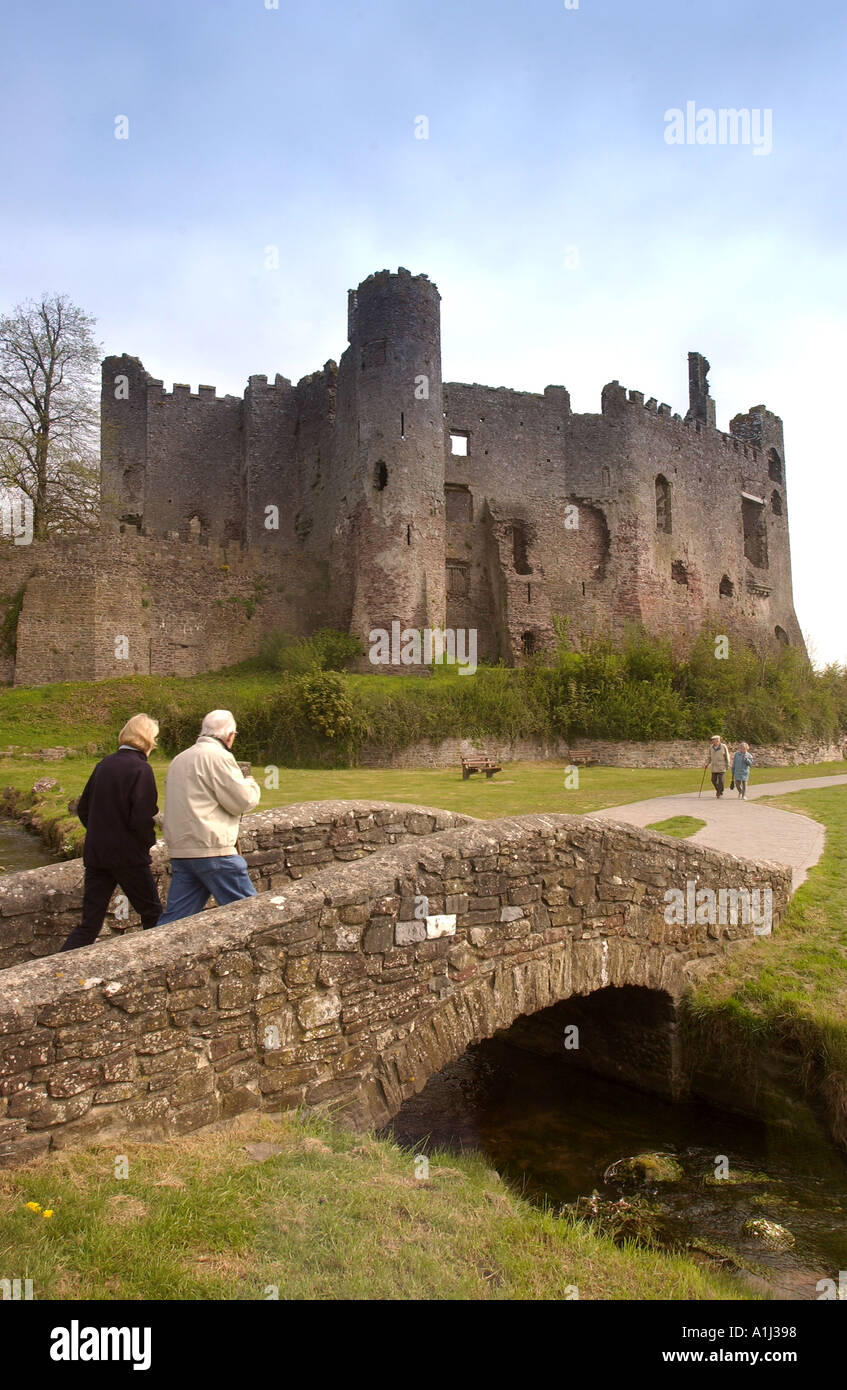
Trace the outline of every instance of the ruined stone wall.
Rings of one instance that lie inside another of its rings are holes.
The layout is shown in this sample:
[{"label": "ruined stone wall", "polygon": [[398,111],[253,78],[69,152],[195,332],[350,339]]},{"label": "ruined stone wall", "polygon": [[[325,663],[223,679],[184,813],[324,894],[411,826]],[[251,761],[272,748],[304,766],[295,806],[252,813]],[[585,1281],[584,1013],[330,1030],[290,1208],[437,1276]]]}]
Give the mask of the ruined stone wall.
[{"label": "ruined stone wall", "polygon": [[[258,892],[274,890],[336,862],[344,863],[417,836],[472,822],[472,818],[460,814],[398,803],[350,801],[307,802],[244,816],[238,843]],[[84,870],[81,858],[39,868],[0,876],[0,970],[57,952],[72,928],[78,924],[81,908]],[[140,931],[140,922],[133,910],[120,919],[114,915],[120,896],[116,890],[103,931],[105,938]],[[161,840],[152,849],[153,872],[164,904],[170,880],[169,857]]]},{"label": "ruined stone wall", "polygon": [[[572,415],[564,387],[547,387],[542,395],[451,383],[445,385],[448,511],[447,558],[468,566],[467,598],[449,608],[456,619],[479,619],[483,655],[521,660],[528,640],[537,648],[553,641],[552,617],[567,617],[575,640],[585,633],[619,637],[632,621],[685,649],[707,623],[717,632],[774,645],[778,639],[802,648],[802,637],[793,611],[781,425],[768,411],[736,417],[729,435],[693,418],[684,421],[668,407],[612,383],[603,390],[601,415]],[[765,536],[757,565],[745,553],[742,493],[765,499],[759,511]],[[667,530],[657,522],[657,478],[668,484]],[[467,438],[467,457],[451,452],[451,434]],[[769,475],[775,465],[781,481]]]},{"label": "ruined stone wall", "polygon": [[[201,572],[192,558],[174,567],[185,584],[186,602],[154,633],[144,612],[152,567],[131,558],[121,582],[112,568],[101,576],[89,549],[79,549],[54,616],[44,610],[62,566],[52,561],[28,598],[20,665],[39,680],[112,675],[100,654],[120,606],[132,621],[138,671],[200,670],[256,651],[266,624],[305,634],[324,624],[350,630],[366,643],[372,628],[458,627],[477,631],[477,658],[518,662],[554,641],[554,618],[566,618],[576,645],[593,633],[617,638],[634,622],[685,650],[703,626],[738,640],[803,647],[792,601],[782,425],[778,417],[761,405],[733,418],[729,435],[715,429],[705,358],[689,354],[690,408],[685,418],[614,381],[603,389],[600,414],[573,414],[567,389],[553,384],[536,393],[441,381],[440,294],[427,277],[404,270],[371,274],[348,298],[348,347],[340,359],[296,383],[252,375],[244,399],[176,384],[169,394],[136,357],[106,357],[101,385],[103,530],[191,544],[206,541],[245,544],[270,596],[261,621],[241,628],[228,650],[198,612],[191,575]],[[268,526],[268,508],[278,508],[278,526]],[[451,435],[466,442],[466,455],[452,446]],[[659,516],[657,485],[668,493]],[[231,597],[215,585],[214,602]]]},{"label": "ruined stone wall", "polygon": [[[97,943],[69,960],[57,955],[5,971],[0,1024],[0,1161],[14,1162],[79,1139],[178,1134],[252,1108],[282,1109],[329,1102],[352,1125],[381,1124],[471,1043],[572,995],[623,984],[664,991],[676,999],[685,988],[687,969],[752,938],[751,926],[672,926],[664,918],[664,889],[691,880],[710,886],[767,884],[773,888],[775,925],[788,901],[788,873],[628,828],[561,816],[533,816],[448,830],[329,869],[290,886],[126,940]],[[419,897],[426,897],[427,917],[414,916]]]},{"label": "ruined stone wall", "polygon": [[[38,570],[44,546],[36,541],[26,545],[15,545],[13,539],[0,535],[0,624],[5,618],[9,608],[15,601],[19,590],[28,584]],[[0,650],[0,683],[11,683],[14,677],[16,658],[14,650]]]},{"label": "ruined stone wall", "polygon": [[204,544],[201,537],[191,541],[166,541],[129,532],[106,533],[81,539],[56,539],[26,548],[32,552],[29,562],[16,561],[18,571],[36,569],[26,588],[18,629],[18,655],[13,678],[17,685],[34,685],[57,680],[91,680],[134,674],[191,675],[228,665],[254,655],[265,631],[280,626],[295,632],[309,610],[321,570],[304,556],[281,589],[271,557],[265,549],[245,550],[239,545]]},{"label": "ruined stone wall", "polygon": [[114,521],[146,530],[150,534],[188,536],[190,526],[200,534],[220,541],[245,539],[245,507],[243,461],[243,400],[234,396],[217,397],[215,387],[201,385],[194,394],[188,385],[175,383],[171,393],[166,393],[162,382],[151,377],[137,359],[126,356],[105,358],[102,373],[101,408],[103,469],[102,496],[105,512]]},{"label": "ruined stone wall", "polygon": [[[686,740],[642,742],[629,742],[579,738],[571,741],[520,739],[513,740],[453,738],[439,741],[424,740],[395,751],[375,745],[363,747],[358,756],[358,765],[370,767],[459,767],[462,755],[484,751],[505,764],[511,761],[545,761],[556,760],[575,765],[591,764],[632,768],[702,768],[705,757],[706,741]],[[792,745],[750,745],[755,758],[753,777],[757,768],[790,766],[842,761],[847,754],[847,744],[829,743],[813,740],[802,740]]]},{"label": "ruined stone wall", "polygon": [[[775,645],[779,626],[788,642],[803,649],[803,640],[793,609],[781,425],[771,436],[779,445],[781,482],[770,479],[768,450],[748,444],[741,435],[724,433],[701,423],[658,414],[654,403],[645,405],[640,392],[630,392],[626,400],[617,395],[609,406],[623,417],[630,441],[629,451],[637,470],[638,577],[642,618],[648,630],[673,639],[682,648],[709,622],[715,631]],[[745,552],[742,494],[763,499],[763,507],[748,503],[761,518],[764,537],[761,563],[755,564]],[[663,531],[656,524],[656,476],[664,477],[670,485],[671,530]]]}]

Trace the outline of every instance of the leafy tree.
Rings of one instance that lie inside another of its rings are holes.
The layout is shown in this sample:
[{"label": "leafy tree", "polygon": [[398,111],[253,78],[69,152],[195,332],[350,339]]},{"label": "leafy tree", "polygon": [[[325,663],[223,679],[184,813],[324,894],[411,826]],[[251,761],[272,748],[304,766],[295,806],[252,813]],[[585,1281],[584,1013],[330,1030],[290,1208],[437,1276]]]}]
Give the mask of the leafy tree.
[{"label": "leafy tree", "polygon": [[53,294],[17,305],[11,315],[0,317],[0,490],[19,490],[32,507],[33,538],[42,539],[51,534],[79,531],[97,525],[99,474],[97,459],[98,400],[95,373],[101,351],[93,335],[95,319],[73,304],[67,295]]}]

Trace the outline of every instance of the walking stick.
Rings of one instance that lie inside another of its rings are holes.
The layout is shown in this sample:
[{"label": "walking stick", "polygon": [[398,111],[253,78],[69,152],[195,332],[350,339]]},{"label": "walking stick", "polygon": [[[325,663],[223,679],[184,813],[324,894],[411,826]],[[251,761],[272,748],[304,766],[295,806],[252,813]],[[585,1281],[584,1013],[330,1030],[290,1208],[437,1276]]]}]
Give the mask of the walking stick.
[{"label": "walking stick", "polygon": [[704,767],[699,791],[698,792],[698,799],[700,799],[703,785],[705,778],[706,771],[706,767]]}]

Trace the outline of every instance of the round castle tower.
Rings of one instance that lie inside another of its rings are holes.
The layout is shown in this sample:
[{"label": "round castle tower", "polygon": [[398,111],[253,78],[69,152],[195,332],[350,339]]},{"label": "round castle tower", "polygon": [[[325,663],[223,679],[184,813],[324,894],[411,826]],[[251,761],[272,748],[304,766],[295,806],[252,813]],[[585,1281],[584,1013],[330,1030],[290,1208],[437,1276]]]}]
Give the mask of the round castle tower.
[{"label": "round castle tower", "polygon": [[440,296],[435,284],[402,268],[395,274],[384,271],[371,276],[348,296],[348,335],[350,344],[340,366],[339,395],[345,398],[347,497],[346,539],[352,586],[351,628],[369,651],[369,634],[374,628],[391,632],[393,622],[403,629],[443,628],[445,620],[444,432],[440,346]]}]

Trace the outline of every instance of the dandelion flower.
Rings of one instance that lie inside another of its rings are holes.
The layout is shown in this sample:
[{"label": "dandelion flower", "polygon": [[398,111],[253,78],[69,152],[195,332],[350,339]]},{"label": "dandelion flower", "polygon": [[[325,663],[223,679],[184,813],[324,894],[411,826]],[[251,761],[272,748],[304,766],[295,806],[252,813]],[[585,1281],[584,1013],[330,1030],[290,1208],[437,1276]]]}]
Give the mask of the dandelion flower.
[{"label": "dandelion flower", "polygon": [[50,1218],[54,1215],[53,1209],[47,1209],[42,1212],[43,1218]]},{"label": "dandelion flower", "polygon": [[42,1210],[41,1206],[37,1202],[31,1201],[26,1204],[26,1208],[36,1213]]}]

